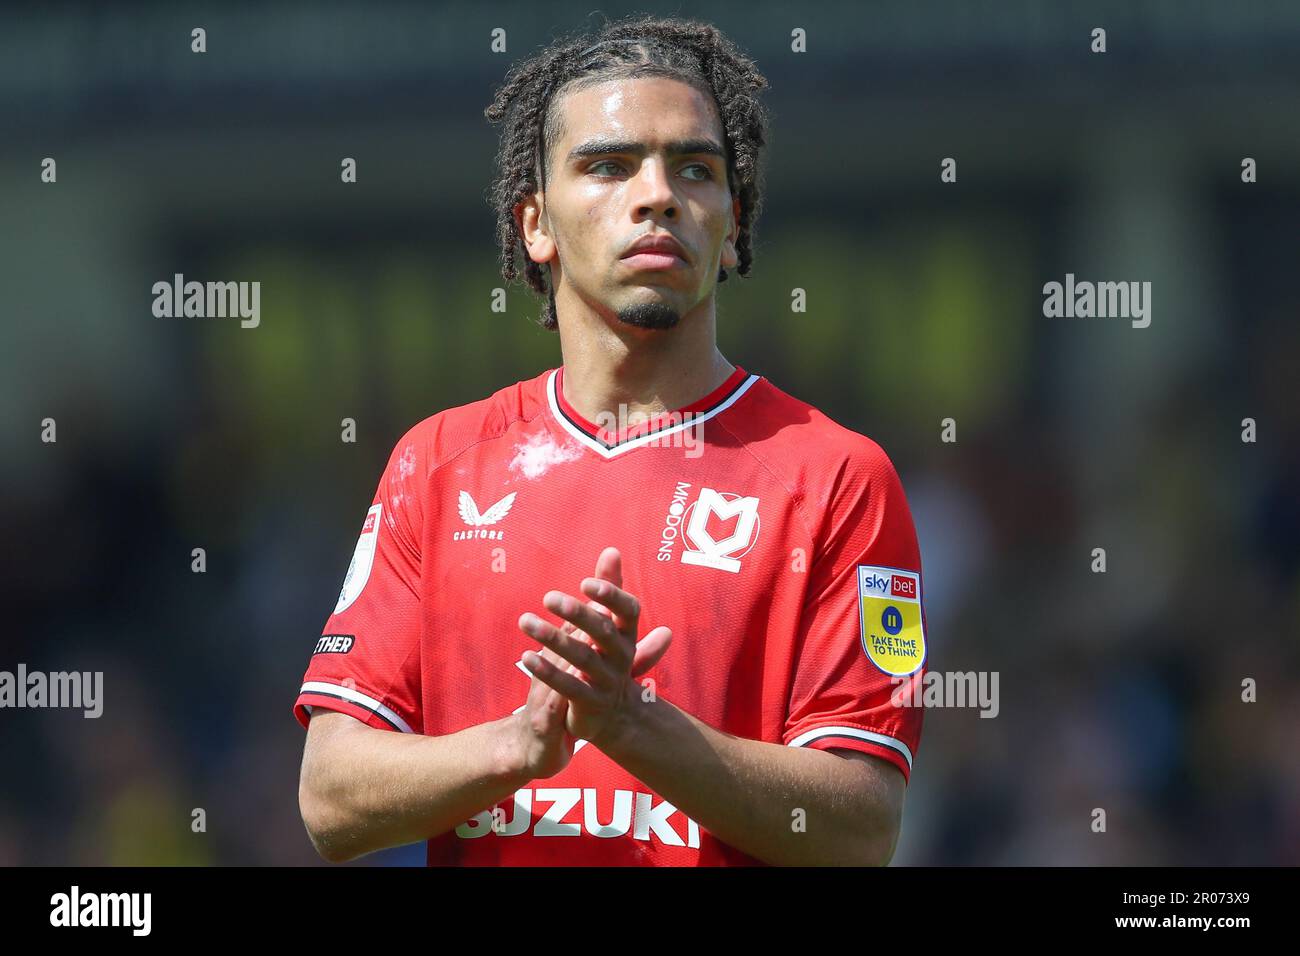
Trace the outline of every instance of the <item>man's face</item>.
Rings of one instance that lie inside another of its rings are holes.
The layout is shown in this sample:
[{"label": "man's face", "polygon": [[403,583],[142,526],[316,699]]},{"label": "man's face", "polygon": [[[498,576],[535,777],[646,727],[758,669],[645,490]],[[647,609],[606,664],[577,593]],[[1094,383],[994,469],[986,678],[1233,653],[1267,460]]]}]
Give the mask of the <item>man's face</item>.
[{"label": "man's face", "polygon": [[[523,234],[533,261],[550,262],[557,295],[565,288],[598,312],[623,324],[646,328],[670,328],[714,291],[720,266],[732,269],[737,263],[735,244],[739,231],[739,202],[728,189],[724,136],[713,99],[688,84],[665,77],[611,80],[563,94],[557,107],[562,130],[558,142],[549,143],[546,186],[522,205]],[[678,255],[631,252],[633,243],[648,236],[670,236],[678,245]]]}]

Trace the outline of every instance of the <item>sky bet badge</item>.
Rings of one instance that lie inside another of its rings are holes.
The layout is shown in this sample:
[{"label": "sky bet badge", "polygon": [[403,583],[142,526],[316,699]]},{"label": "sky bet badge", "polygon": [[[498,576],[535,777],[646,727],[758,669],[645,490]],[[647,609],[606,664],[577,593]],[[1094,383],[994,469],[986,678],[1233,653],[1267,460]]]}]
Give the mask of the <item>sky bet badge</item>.
[{"label": "sky bet badge", "polygon": [[924,662],[926,653],[921,602],[920,574],[914,572],[886,567],[859,565],[857,569],[862,642],[868,657],[882,672],[894,676],[907,676],[918,670]]}]

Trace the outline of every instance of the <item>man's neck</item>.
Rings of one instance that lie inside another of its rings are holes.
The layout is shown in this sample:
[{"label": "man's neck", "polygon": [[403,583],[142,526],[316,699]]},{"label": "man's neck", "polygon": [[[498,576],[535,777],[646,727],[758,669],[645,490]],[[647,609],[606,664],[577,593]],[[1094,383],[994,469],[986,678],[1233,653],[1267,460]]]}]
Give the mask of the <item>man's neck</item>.
[{"label": "man's neck", "polygon": [[566,330],[563,320],[560,329],[564,372],[561,390],[566,401],[587,420],[599,423],[601,416],[618,415],[620,406],[626,406],[626,426],[634,426],[651,417],[687,406],[718,388],[736,368],[717,349],[712,316],[686,316],[676,328],[669,330],[612,329],[600,319],[581,328]]}]

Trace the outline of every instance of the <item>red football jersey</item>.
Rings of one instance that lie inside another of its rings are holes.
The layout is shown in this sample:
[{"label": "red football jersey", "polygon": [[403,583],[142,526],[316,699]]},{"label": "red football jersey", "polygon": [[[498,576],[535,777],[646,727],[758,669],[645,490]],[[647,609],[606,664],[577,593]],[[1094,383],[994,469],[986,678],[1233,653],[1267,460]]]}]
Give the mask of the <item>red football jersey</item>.
[{"label": "red football jersey", "polygon": [[[739,367],[718,389],[686,407],[628,430],[584,420],[562,395],[563,367],[502,389],[486,399],[437,413],[408,430],[394,448],[368,512],[337,603],[312,654],[293,713],[305,727],[315,707],[342,711],[376,728],[429,735],[449,734],[521,710],[531,681],[519,657],[541,646],[516,626],[524,610],[561,624],[541,603],[546,590],[559,589],[586,601],[578,586],[607,545],[621,550],[625,589],[641,600],[640,636],[663,624],[674,633],[670,650],[647,675],[656,694],[722,732],[775,744],[861,751],[886,759],[908,777],[921,734],[924,709],[898,705],[924,673],[926,653],[920,554],[912,518],[896,471],[879,445]],[[721,865],[759,862],[716,838],[593,746],[580,743],[568,767],[550,778],[535,780],[504,801],[427,843],[429,865]]]}]

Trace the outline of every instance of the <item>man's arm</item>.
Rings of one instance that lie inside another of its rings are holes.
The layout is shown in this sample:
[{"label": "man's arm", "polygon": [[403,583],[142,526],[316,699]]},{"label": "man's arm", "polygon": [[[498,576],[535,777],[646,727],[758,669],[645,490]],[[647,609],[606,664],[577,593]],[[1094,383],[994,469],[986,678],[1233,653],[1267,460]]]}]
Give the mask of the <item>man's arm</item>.
[{"label": "man's arm", "polygon": [[343,862],[377,850],[433,838],[459,825],[536,778],[555,775],[572,757],[574,740],[564,732],[566,700],[539,681],[533,680],[523,711],[443,736],[396,733],[371,727],[347,714],[318,709],[310,719],[300,777],[299,800],[303,822],[318,853],[329,862]]},{"label": "man's arm", "polygon": [[463,822],[510,793],[524,782],[510,775],[503,750],[507,718],[440,737],[395,733],[370,727],[347,714],[318,710],[309,723],[300,777],[299,800],[303,822],[318,853],[328,862],[342,862],[381,849],[429,839]]},{"label": "man's arm", "polygon": [[852,750],[830,752],[745,739],[719,731],[663,699],[646,703],[633,697],[637,713],[600,744],[601,750],[720,840],[764,862],[779,865],[885,865],[892,858],[900,828],[906,785],[901,771],[883,759]]}]

